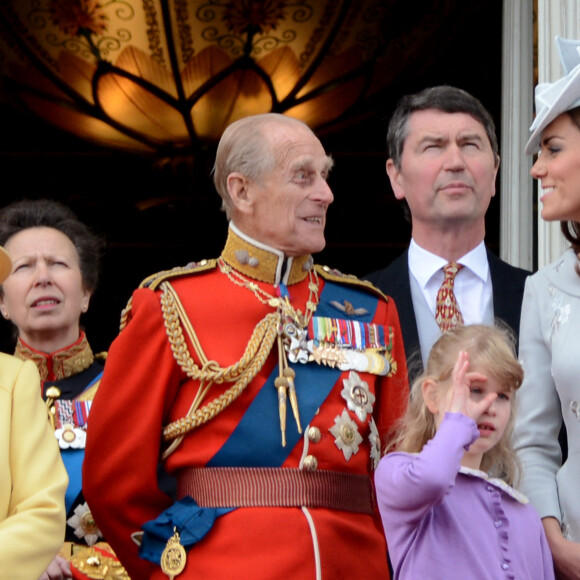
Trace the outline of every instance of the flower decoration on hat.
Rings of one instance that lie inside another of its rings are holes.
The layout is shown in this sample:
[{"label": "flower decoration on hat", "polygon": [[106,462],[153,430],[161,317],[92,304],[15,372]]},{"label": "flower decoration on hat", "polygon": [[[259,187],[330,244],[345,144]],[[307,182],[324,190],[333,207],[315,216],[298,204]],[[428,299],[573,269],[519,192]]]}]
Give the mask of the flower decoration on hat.
[{"label": "flower decoration on hat", "polygon": [[565,76],[554,82],[539,83],[535,90],[535,100],[536,116],[530,128],[531,136],[525,148],[525,153],[529,155],[536,153],[539,148],[542,133],[547,126],[561,114],[580,105],[580,41],[570,39],[566,39],[556,36],[556,42]]}]

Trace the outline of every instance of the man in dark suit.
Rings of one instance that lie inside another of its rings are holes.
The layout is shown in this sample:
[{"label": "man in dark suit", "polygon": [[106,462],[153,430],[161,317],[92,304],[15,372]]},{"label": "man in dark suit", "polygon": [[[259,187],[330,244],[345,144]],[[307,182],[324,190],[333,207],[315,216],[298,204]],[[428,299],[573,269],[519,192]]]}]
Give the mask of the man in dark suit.
[{"label": "man in dark suit", "polygon": [[443,282],[445,264],[460,265],[452,285],[463,322],[492,324],[499,318],[512,328],[517,338],[525,279],[530,272],[507,264],[491,253],[484,245],[485,227],[485,214],[495,193],[495,184],[499,163],[498,145],[493,120],[479,100],[463,90],[448,86],[436,86],[402,98],[390,121],[387,136],[389,152],[386,168],[396,198],[407,202],[412,224],[412,238],[409,248],[387,267],[365,277],[394,299],[398,309],[411,378],[422,370],[432,345],[441,333],[440,325],[436,322],[438,294]]}]

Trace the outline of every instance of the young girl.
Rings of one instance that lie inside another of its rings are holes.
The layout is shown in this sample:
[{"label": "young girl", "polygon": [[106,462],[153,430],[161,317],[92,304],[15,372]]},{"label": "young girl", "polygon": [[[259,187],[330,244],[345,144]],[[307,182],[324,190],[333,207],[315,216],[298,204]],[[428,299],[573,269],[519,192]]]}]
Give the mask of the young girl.
[{"label": "young girl", "polygon": [[397,449],[382,458],[375,476],[378,501],[394,573],[394,580],[436,579],[554,579],[552,559],[538,514],[524,496],[511,487],[519,476],[517,459],[509,441],[513,424],[515,392],[522,382],[523,370],[515,358],[510,340],[502,329],[480,325],[458,327],[443,334],[432,348],[425,371],[413,385],[410,404],[399,431],[387,449]]}]

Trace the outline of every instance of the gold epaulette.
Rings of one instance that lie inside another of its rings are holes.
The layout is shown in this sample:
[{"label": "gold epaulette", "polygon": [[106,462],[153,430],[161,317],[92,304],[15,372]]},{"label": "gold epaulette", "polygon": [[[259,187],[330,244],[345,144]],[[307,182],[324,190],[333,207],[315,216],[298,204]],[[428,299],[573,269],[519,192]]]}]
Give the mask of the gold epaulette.
[{"label": "gold epaulette", "polygon": [[[205,259],[198,262],[191,262],[186,265],[173,268],[169,270],[161,271],[151,275],[146,278],[140,283],[139,288],[148,288],[155,291],[160,284],[166,280],[182,276],[201,273],[216,268],[217,264],[217,259],[211,259],[207,260]],[[120,332],[125,327],[128,321],[132,306],[132,296],[121,313]]]},{"label": "gold epaulette", "polygon": [[169,279],[187,275],[196,274],[216,268],[217,264],[217,259],[212,259],[208,260],[204,259],[199,262],[191,262],[184,266],[177,267],[156,273],[144,279],[139,286],[139,288],[149,288],[154,290],[164,281]]},{"label": "gold epaulette", "polygon": [[338,270],[329,267],[316,264],[314,267],[319,275],[326,280],[353,285],[371,292],[372,293],[379,296],[388,301],[389,297],[367,280],[362,280],[354,275],[345,274]]}]

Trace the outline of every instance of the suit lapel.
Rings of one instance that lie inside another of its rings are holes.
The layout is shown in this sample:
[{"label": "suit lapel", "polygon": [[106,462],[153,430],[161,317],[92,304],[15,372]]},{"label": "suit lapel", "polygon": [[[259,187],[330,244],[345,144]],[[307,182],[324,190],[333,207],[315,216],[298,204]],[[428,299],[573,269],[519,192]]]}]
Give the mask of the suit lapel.
[{"label": "suit lapel", "polygon": [[487,254],[492,284],[494,317],[502,320],[510,325],[516,333],[519,331],[520,311],[523,294],[523,288],[518,284],[508,266],[487,249]]},{"label": "suit lapel", "polygon": [[408,263],[408,251],[405,251],[402,255],[395,259],[391,265],[389,275],[392,279],[390,285],[390,294],[394,301],[398,311],[405,349],[407,356],[412,353],[420,350],[419,338],[418,334],[416,318],[413,304],[410,283],[410,273]]}]

